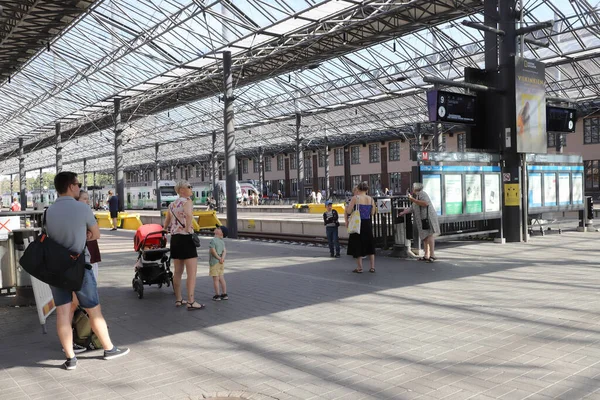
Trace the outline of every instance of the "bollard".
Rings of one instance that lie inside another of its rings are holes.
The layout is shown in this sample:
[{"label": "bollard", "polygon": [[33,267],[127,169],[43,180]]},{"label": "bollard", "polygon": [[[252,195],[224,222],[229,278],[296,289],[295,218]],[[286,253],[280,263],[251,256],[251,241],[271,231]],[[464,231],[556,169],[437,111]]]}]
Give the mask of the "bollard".
[{"label": "bollard", "polygon": [[394,235],[394,243],[392,252],[389,256],[396,257],[400,257],[405,258],[409,256],[409,246],[407,246],[406,223],[406,216],[401,216],[403,217],[395,216],[394,227],[395,230]]},{"label": "bollard", "polygon": [[580,217],[579,227],[576,229],[580,232],[585,232],[593,229],[594,210],[593,209],[593,198],[590,196],[585,196],[584,201],[584,209],[579,212],[579,219]]}]

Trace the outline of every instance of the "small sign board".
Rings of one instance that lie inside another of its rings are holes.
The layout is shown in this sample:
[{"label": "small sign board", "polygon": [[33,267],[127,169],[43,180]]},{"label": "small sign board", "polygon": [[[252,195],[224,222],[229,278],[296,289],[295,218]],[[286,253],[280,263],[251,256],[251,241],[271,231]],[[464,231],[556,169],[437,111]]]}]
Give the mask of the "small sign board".
[{"label": "small sign board", "polygon": [[0,217],[0,239],[4,239],[4,240],[8,239],[8,235],[14,230],[20,228],[20,217],[15,215],[16,216],[4,217]]},{"label": "small sign board", "polygon": [[377,202],[377,212],[380,214],[391,213],[392,210],[391,199],[378,199]]},{"label": "small sign board", "polygon": [[503,176],[503,182],[510,182],[511,180],[511,174],[509,173],[504,173],[502,174]]}]

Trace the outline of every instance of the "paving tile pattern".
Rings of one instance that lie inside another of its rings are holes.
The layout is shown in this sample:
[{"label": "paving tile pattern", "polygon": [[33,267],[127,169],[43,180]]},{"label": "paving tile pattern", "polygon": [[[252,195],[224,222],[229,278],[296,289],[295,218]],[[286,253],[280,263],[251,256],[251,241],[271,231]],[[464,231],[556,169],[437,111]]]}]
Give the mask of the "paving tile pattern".
[{"label": "paving tile pattern", "polygon": [[114,343],[132,348],[130,356],[111,361],[102,360],[100,351],[81,354],[75,372],[59,369],[63,358],[55,331],[55,317],[50,317],[47,335],[42,335],[34,308],[0,308],[0,399],[202,399],[210,397],[239,397],[258,400],[319,399],[600,399],[600,276],[599,272],[600,234],[570,232],[533,238],[529,244],[451,243],[439,247],[437,264],[377,257],[377,274],[351,274],[354,264],[352,258],[330,259],[325,248],[229,240],[226,273],[230,301],[212,302],[212,284],[206,267],[208,238],[204,238],[197,280],[196,298],[209,306],[206,310],[191,312],[175,307],[171,288],[146,287],[145,299],[138,300],[130,285],[135,255],[132,249],[132,233],[105,233],[100,242],[103,260],[99,281],[102,306]]}]

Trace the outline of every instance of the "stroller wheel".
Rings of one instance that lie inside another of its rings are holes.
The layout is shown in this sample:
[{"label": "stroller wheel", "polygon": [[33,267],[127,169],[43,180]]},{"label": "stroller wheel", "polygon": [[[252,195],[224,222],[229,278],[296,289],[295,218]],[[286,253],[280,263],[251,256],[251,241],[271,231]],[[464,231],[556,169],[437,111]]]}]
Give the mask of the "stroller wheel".
[{"label": "stroller wheel", "polygon": [[133,279],[132,280],[132,286],[134,291],[137,291],[137,279],[135,278]]},{"label": "stroller wheel", "polygon": [[142,299],[143,297],[143,295],[144,291],[143,286],[138,286],[138,290],[137,291],[138,295],[138,299]]},{"label": "stroller wheel", "polygon": [[163,283],[162,282],[158,284],[158,289],[162,288]]},{"label": "stroller wheel", "polygon": [[143,281],[138,277],[136,278],[134,278],[133,285],[134,285],[134,289],[138,294],[138,298],[141,299],[143,298],[143,294],[144,290],[143,285]]}]

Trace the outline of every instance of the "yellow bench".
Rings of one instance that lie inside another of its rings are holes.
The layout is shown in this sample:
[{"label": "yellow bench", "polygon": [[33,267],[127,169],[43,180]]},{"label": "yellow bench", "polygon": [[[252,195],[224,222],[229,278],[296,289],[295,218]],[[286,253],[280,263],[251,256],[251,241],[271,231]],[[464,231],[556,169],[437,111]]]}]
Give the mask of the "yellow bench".
[{"label": "yellow bench", "polygon": [[124,213],[118,213],[118,224],[122,229],[129,230],[136,230],[143,225],[142,220],[141,222],[140,214]]}]

